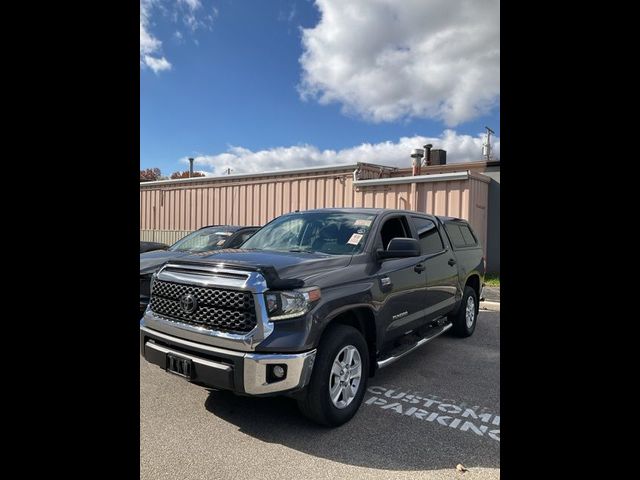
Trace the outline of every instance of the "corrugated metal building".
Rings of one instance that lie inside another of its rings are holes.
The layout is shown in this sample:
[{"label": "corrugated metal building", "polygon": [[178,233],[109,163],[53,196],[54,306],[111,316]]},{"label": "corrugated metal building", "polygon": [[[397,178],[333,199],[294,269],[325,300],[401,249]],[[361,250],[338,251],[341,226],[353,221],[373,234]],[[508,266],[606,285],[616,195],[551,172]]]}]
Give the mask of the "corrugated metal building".
[{"label": "corrugated metal building", "polygon": [[[473,163],[423,167],[421,175],[411,177],[411,169],[401,169],[366,163],[253,174],[229,175],[221,177],[203,177],[140,183],[140,218],[141,240],[159,241],[170,244],[194,230],[207,225],[221,224],[240,225],[263,225],[281,214],[293,211],[329,207],[368,207],[405,209],[440,215],[459,217],[469,220],[484,246],[486,254],[492,241],[487,234],[487,216],[490,178],[477,171],[483,171],[484,161]],[[489,270],[493,260],[488,256]]]}]

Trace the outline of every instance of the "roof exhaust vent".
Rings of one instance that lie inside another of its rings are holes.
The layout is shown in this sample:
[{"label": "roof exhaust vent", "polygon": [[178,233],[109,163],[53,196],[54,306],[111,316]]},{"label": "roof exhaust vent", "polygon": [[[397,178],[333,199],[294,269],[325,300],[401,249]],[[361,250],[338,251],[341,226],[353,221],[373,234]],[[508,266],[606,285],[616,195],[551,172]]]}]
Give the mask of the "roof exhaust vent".
[{"label": "roof exhaust vent", "polygon": [[430,166],[432,164],[431,159],[431,150],[433,146],[432,144],[425,144],[424,147],[426,153],[425,156],[425,164],[426,166]]},{"label": "roof exhaust vent", "polygon": [[446,150],[440,149],[433,149],[431,152],[431,165],[437,166],[438,165],[446,165]]},{"label": "roof exhaust vent", "polygon": [[487,126],[485,126],[486,132],[483,143],[482,151],[482,155],[485,161],[489,162],[493,160],[491,141],[491,135],[496,133],[490,128]]},{"label": "roof exhaust vent", "polygon": [[413,149],[410,156],[412,159],[412,176],[421,175],[421,168],[422,160],[424,152],[422,149]]}]

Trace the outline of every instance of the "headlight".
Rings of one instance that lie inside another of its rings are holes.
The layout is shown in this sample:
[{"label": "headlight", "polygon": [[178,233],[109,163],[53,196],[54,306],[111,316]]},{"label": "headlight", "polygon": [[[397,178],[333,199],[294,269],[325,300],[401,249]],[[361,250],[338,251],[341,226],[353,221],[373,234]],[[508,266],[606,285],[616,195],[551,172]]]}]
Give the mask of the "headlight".
[{"label": "headlight", "polygon": [[321,296],[320,288],[316,287],[303,288],[305,289],[276,292],[270,292],[265,294],[266,307],[271,320],[280,320],[298,317],[306,313]]}]

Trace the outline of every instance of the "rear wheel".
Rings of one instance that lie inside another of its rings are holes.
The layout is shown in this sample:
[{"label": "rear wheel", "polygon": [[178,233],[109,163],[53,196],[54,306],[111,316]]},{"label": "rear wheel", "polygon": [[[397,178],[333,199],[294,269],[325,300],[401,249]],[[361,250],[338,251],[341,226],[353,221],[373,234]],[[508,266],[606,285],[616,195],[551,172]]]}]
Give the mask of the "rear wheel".
[{"label": "rear wheel", "polygon": [[464,292],[460,307],[456,313],[449,317],[453,325],[451,329],[454,335],[461,337],[468,337],[472,335],[476,327],[479,305],[477,295],[474,289],[469,286],[465,286]]},{"label": "rear wheel", "polygon": [[365,340],[358,330],[350,326],[338,324],[330,327],[324,334],[319,346],[317,355],[310,382],[302,396],[298,400],[298,404],[301,411],[305,416],[318,423],[329,426],[338,426],[350,420],[356,413],[363,399],[368,378],[369,366],[368,348]]}]

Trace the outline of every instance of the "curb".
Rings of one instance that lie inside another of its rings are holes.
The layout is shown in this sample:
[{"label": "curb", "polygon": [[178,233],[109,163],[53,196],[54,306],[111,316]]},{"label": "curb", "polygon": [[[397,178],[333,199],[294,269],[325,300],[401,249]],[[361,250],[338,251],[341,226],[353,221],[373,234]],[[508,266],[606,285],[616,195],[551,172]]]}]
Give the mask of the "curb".
[{"label": "curb", "polygon": [[480,310],[496,311],[500,312],[500,302],[486,301],[481,301],[480,304]]}]

